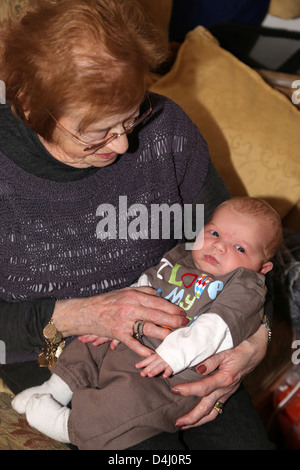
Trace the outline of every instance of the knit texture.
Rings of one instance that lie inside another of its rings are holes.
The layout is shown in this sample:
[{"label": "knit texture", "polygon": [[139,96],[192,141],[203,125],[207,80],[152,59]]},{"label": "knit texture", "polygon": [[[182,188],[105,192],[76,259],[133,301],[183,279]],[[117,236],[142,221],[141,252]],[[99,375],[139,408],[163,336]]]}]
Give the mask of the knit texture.
[{"label": "knit texture", "polygon": [[[128,216],[120,207],[120,195],[129,208],[134,204],[143,204],[149,215],[149,228],[152,204],[190,204],[201,189],[207,173],[209,161],[207,146],[197,128],[177,105],[165,98],[151,93],[153,112],[136,131],[129,136],[129,151],[112,164],[79,181],[57,182],[38,177],[22,169],[0,151],[0,210],[1,216],[0,239],[0,298],[9,302],[53,297],[62,298],[90,296],[129,285],[136,280],[143,271],[158,262],[162,255],[179,240],[172,240],[172,230],[170,239],[151,239],[150,231],[135,239],[120,233],[120,227],[126,228],[137,217],[138,211]],[[101,204],[109,204],[116,210],[116,239],[102,239],[97,236],[97,226],[106,215],[105,211],[98,211]]]}]

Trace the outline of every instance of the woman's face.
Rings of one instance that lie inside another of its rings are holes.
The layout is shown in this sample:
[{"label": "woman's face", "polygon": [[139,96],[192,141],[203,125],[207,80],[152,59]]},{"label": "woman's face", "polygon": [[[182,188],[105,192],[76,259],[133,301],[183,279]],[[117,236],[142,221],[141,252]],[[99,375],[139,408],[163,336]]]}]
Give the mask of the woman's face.
[{"label": "woman's face", "polygon": [[139,109],[135,108],[121,114],[115,114],[110,116],[100,117],[98,121],[93,123],[82,133],[78,131],[81,120],[84,115],[84,109],[78,109],[60,118],[59,122],[61,126],[57,124],[53,133],[52,142],[45,141],[40,135],[39,137],[43,144],[53,157],[65,164],[78,168],[86,168],[91,166],[98,167],[102,167],[107,166],[114,162],[119,155],[125,153],[128,148],[128,141],[126,133],[122,135],[98,150],[84,151],[87,145],[83,145],[75,140],[67,131],[75,135],[85,142],[98,143],[108,137],[112,133],[122,133],[124,130],[122,123],[132,117],[136,117],[139,113]]}]

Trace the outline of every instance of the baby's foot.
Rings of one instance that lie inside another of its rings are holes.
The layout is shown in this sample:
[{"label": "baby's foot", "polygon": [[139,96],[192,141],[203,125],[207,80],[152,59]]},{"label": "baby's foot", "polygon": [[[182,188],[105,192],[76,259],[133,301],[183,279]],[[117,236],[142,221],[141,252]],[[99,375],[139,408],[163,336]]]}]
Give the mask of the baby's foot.
[{"label": "baby's foot", "polygon": [[34,394],[50,394],[56,401],[62,405],[67,405],[71,400],[72,396],[72,392],[68,385],[57,375],[53,374],[50,379],[42,384],[42,385],[29,388],[20,393],[14,398],[12,402],[12,406],[17,412],[21,414],[25,413],[25,409],[28,402]]},{"label": "baby's foot", "polygon": [[40,395],[36,394],[31,397],[26,406],[26,417],[29,424],[40,432],[49,437],[60,442],[66,443],[70,443],[68,432],[68,421],[71,410],[64,406],[62,406],[53,399],[51,395]]}]

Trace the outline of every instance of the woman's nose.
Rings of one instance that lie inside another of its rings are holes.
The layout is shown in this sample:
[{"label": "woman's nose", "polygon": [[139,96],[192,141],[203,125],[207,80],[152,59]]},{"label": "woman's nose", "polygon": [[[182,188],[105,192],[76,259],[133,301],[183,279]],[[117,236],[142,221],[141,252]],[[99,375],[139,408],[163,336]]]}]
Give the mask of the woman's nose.
[{"label": "woman's nose", "polygon": [[125,153],[128,149],[129,143],[128,145],[128,140],[127,135],[124,131],[122,124],[121,124],[119,125],[118,125],[112,129],[111,130],[112,133],[120,134],[119,137],[115,138],[108,146],[114,152],[121,154]]},{"label": "woman's nose", "polygon": [[124,134],[116,138],[109,144],[106,146],[109,148],[114,152],[121,154],[125,153],[128,149],[129,144],[128,143],[128,139],[126,134]]}]

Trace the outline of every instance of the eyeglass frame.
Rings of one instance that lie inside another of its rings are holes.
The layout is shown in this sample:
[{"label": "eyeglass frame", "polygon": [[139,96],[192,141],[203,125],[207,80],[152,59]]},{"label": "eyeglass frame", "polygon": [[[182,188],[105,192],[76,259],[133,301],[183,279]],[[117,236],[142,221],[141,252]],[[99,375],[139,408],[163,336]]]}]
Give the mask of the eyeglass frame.
[{"label": "eyeglass frame", "polygon": [[83,151],[85,152],[93,150],[95,151],[93,153],[109,144],[114,140],[122,136],[123,135],[128,134],[147,117],[151,114],[152,110],[152,104],[148,93],[146,93],[146,97],[149,103],[149,109],[132,124],[125,128],[124,123],[130,119],[130,118],[125,119],[122,124],[124,131],[120,133],[112,133],[108,138],[104,138],[104,140],[100,143],[95,144],[91,145],[87,142],[81,139],[63,126],[52,114],[48,109],[47,112],[61,129],[62,129],[74,139],[79,144],[87,146]]}]

